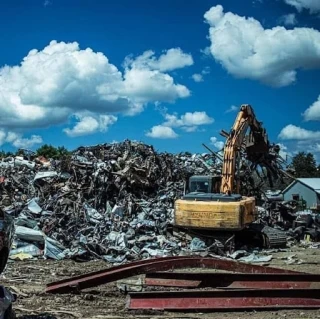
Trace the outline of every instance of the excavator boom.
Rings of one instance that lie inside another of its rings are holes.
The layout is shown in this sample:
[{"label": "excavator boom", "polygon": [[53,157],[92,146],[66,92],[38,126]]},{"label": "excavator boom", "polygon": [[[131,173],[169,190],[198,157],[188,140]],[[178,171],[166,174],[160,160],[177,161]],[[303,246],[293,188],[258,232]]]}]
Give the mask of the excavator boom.
[{"label": "excavator boom", "polygon": [[235,184],[236,170],[236,165],[237,159],[241,159],[238,156],[243,144],[248,127],[251,131],[246,142],[250,153],[250,147],[255,146],[256,149],[265,153],[269,151],[269,144],[266,133],[262,126],[261,122],[257,121],[253,110],[250,105],[246,104],[241,106],[241,107],[230,133],[228,134],[224,149],[224,153],[222,171],[222,176],[220,192],[224,194],[239,193],[240,189],[240,179]]}]

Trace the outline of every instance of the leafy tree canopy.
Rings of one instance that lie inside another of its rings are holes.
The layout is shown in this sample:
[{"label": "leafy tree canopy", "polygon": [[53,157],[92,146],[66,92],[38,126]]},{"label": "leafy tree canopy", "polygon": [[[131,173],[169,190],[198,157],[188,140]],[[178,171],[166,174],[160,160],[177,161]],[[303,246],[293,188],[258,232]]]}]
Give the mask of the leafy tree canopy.
[{"label": "leafy tree canopy", "polygon": [[50,158],[55,159],[59,159],[70,154],[70,152],[64,147],[57,147],[57,148],[51,145],[45,144],[44,143],[36,152],[37,156],[43,156],[49,159]]},{"label": "leafy tree canopy", "polygon": [[319,177],[320,177],[320,165],[317,166],[316,161],[313,154],[311,153],[300,152],[292,158],[292,167],[294,168],[295,172],[295,176],[298,178]]},{"label": "leafy tree canopy", "polygon": [[4,158],[14,156],[14,153],[10,152],[6,152],[2,150],[0,152],[0,158]]}]

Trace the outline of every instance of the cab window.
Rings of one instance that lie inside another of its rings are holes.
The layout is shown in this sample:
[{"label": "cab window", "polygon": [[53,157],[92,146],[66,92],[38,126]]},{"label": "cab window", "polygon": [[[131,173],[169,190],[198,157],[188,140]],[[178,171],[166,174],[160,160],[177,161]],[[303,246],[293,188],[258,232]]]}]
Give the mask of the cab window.
[{"label": "cab window", "polygon": [[190,192],[202,192],[207,193],[209,192],[208,187],[209,187],[209,183],[206,181],[192,181],[191,183],[191,187]]}]

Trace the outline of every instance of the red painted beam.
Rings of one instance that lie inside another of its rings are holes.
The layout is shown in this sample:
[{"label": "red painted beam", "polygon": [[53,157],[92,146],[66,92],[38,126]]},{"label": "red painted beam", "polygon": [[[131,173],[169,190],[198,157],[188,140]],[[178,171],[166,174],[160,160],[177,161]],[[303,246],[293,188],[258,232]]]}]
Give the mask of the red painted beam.
[{"label": "red painted beam", "polygon": [[157,258],[134,262],[103,270],[86,274],[47,284],[46,292],[55,293],[66,293],[83,289],[94,287],[118,280],[142,274],[159,271],[165,271],[182,268],[211,268],[236,272],[257,273],[296,273],[296,272],[280,269],[242,263],[235,261],[216,258],[210,258],[188,257],[181,256],[179,257],[173,257]]},{"label": "red painted beam", "polygon": [[246,290],[204,291],[188,291],[164,292],[132,293],[129,297],[128,308],[131,310],[145,309],[175,311],[209,311],[216,310],[224,311],[247,310],[290,309],[305,308],[320,309],[320,289],[288,289],[290,290],[279,289],[265,290]]},{"label": "red painted beam", "polygon": [[314,274],[258,274],[228,273],[188,272],[187,273],[183,272],[175,273],[177,272],[160,272],[156,273],[152,273],[146,274],[145,284],[149,286],[183,287],[186,288],[209,287],[248,288],[281,288],[285,289],[298,288],[320,288],[320,275]]},{"label": "red painted beam", "polygon": [[[150,286],[174,287],[183,288],[194,288],[205,287],[202,285],[202,281],[196,280],[190,280],[176,279],[156,278],[152,278],[146,277],[149,275],[146,275],[145,281],[145,285]],[[190,274],[191,278],[192,274]],[[211,285],[208,286],[211,287]]]},{"label": "red painted beam", "polygon": [[276,282],[268,281],[263,281],[259,282],[259,281],[254,282],[242,281],[236,281],[227,287],[228,288],[238,289],[245,288],[266,289],[274,288],[281,289],[291,289],[295,288],[306,289],[320,289],[320,283],[318,282],[311,282],[283,281]]}]

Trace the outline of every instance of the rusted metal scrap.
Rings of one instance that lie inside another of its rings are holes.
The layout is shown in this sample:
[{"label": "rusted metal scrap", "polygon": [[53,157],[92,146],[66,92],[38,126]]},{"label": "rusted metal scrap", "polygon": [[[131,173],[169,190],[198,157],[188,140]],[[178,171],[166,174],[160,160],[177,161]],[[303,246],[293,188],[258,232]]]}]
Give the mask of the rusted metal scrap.
[{"label": "rusted metal scrap", "polygon": [[316,309],[320,308],[320,289],[240,289],[238,290],[211,290],[171,291],[150,292],[134,293],[130,293],[128,303],[128,309],[133,310],[146,309],[159,310],[192,312],[205,311],[213,311],[258,310],[283,309]]},{"label": "rusted metal scrap", "polygon": [[159,272],[155,273],[147,273],[145,279],[145,285],[150,286],[179,287],[182,288],[201,288],[205,287],[218,288],[224,287],[231,288],[261,288],[265,289],[270,288],[280,288],[284,289],[305,288],[320,289],[320,275],[316,274],[296,273],[225,273],[197,272]]},{"label": "rusted metal scrap", "polygon": [[[221,290],[194,290],[150,292],[134,293],[130,294],[127,305],[129,310],[145,309],[158,309],[172,311],[209,311],[266,309],[311,308],[320,308],[320,275],[309,274],[268,267],[253,265],[218,258],[180,257],[157,258],[135,262],[51,283],[47,285],[46,292],[51,293],[66,293],[109,283],[118,280],[146,273],[146,285],[161,285],[175,287],[191,287],[195,288],[206,287],[215,287]],[[213,268],[221,270],[231,271],[240,273],[206,273],[202,272],[182,273],[158,272],[184,268],[195,268]]]},{"label": "rusted metal scrap", "polygon": [[110,268],[105,270],[94,272],[47,284],[46,292],[51,293],[67,293],[72,291],[76,291],[109,283],[117,280],[126,278],[137,275],[158,271],[165,271],[175,269],[187,268],[191,267],[198,268],[210,268],[237,272],[252,273],[295,273],[294,271],[290,271],[269,267],[247,264],[234,261],[216,258],[210,258],[188,257],[181,256],[179,257],[169,257],[144,260]]}]

